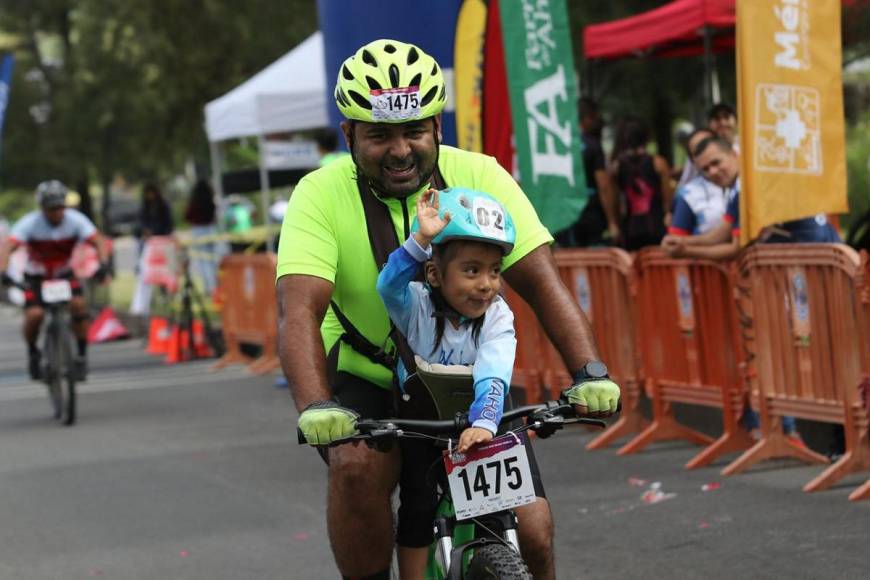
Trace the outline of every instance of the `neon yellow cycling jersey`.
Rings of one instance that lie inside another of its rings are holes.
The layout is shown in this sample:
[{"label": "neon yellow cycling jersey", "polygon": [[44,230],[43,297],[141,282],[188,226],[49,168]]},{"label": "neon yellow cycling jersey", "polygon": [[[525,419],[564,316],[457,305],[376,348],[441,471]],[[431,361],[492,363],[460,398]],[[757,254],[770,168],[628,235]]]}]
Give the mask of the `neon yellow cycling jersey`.
[{"label": "neon yellow cycling jersey", "polygon": [[[303,177],[293,193],[283,222],[278,253],[277,278],[293,273],[321,277],[334,284],[333,300],[356,328],[374,344],[393,348],[388,338],[390,326],[386,310],[376,290],[378,272],[367,233],[365,217],[356,180],[356,169],[349,155]],[[446,184],[465,187],[489,193],[503,204],[514,220],[518,237],[513,250],[504,260],[505,269],[537,247],[552,242],[552,237],[539,220],[530,202],[512,177],[491,157],[441,145],[438,165]],[[341,343],[337,368],[386,388],[391,388],[391,372]],[[407,238],[416,210],[416,196],[427,189],[428,185],[405,199],[382,199],[388,206],[400,243]],[[327,353],[344,330],[330,308],[320,328]]]}]

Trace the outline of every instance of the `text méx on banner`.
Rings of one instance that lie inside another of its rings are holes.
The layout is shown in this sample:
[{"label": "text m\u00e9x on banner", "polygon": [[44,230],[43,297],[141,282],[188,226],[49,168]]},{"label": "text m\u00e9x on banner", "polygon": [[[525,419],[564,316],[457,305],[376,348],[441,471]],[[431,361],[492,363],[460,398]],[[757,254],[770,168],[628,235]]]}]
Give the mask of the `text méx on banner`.
[{"label": "text m\u00e9x on banner", "polygon": [[741,242],[745,244],[768,225],[826,213],[848,212],[847,197],[843,100],[840,7],[841,0],[773,0],[767,1],[737,0],[738,103],[741,140]]}]

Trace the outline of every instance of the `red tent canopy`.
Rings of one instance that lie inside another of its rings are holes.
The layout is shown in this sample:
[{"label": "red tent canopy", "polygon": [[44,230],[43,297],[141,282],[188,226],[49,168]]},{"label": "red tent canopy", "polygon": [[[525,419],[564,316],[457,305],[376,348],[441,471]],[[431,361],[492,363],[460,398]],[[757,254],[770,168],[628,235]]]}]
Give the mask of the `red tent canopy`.
[{"label": "red tent canopy", "polygon": [[[731,30],[735,25],[735,0],[676,0],[659,8],[633,16],[610,22],[588,26],[584,30],[584,54],[587,59],[639,56],[653,53],[659,56],[682,56],[703,54],[703,28]],[[713,35],[712,50],[724,50],[734,47],[734,34],[730,33],[723,35]]]},{"label": "red tent canopy", "polygon": [[[587,59],[611,59],[652,54],[659,56],[687,56],[704,54],[704,27],[710,27],[712,35],[712,51],[717,52],[733,49],[735,42],[733,30],[736,19],[736,0],[675,0],[663,6],[631,17],[586,27],[583,34],[584,54]],[[842,5],[846,7],[869,5],[869,0],[843,0]]]}]

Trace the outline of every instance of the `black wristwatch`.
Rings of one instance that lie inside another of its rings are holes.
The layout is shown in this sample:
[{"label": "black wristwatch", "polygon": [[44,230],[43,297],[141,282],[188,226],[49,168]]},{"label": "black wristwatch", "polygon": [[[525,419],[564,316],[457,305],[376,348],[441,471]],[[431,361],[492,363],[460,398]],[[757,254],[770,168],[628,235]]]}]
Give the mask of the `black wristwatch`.
[{"label": "black wristwatch", "polygon": [[573,373],[572,378],[575,383],[578,383],[590,380],[605,379],[609,378],[608,370],[605,364],[599,361],[592,360],[586,363],[580,370]]}]

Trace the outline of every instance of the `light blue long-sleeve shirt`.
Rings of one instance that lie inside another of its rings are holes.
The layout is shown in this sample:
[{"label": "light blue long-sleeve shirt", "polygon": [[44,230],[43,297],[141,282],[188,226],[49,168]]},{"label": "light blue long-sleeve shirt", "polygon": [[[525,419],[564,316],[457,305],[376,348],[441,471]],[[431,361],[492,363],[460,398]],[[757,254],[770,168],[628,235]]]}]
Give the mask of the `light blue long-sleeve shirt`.
[{"label": "light blue long-sleeve shirt", "polygon": [[[413,281],[424,261],[430,257],[431,251],[423,250],[411,236],[403,246],[392,252],[377,281],[377,289],[393,322],[406,338],[413,352],[428,362],[447,365],[472,365],[475,399],[469,411],[469,420],[474,427],[481,427],[495,433],[503,413],[504,401],[510,384],[516,349],[516,342],[512,312],[502,297],[497,297],[486,311],[477,344],[473,340],[471,323],[462,323],[458,329],[446,320],[441,342],[435,352],[436,322],[429,288],[422,283]],[[398,370],[400,385],[404,384],[408,373],[400,361]]]}]

